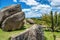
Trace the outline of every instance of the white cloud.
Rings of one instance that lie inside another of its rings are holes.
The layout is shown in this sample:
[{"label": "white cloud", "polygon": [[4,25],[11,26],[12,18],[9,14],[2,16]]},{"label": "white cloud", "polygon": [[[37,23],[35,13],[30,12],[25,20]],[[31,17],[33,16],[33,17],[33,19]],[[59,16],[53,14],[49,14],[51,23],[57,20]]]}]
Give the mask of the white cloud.
[{"label": "white cloud", "polygon": [[30,11],[32,9],[21,9],[24,11]]},{"label": "white cloud", "polygon": [[60,0],[52,0],[51,3],[52,6],[60,6]]},{"label": "white cloud", "polygon": [[26,13],[25,12],[26,18],[38,17],[42,16],[40,15],[42,14],[38,14],[32,11],[31,13],[31,11]]},{"label": "white cloud", "polygon": [[26,17],[39,17],[43,15],[41,14],[48,13],[51,11],[51,7],[49,5],[45,5],[39,4],[41,5],[34,6],[28,9],[23,9],[23,10],[25,13]]},{"label": "white cloud", "polygon": [[51,7],[48,5],[38,4],[40,5],[37,5],[31,8],[34,9],[42,9],[46,8],[50,9]]},{"label": "white cloud", "polygon": [[48,5],[43,5],[42,4],[32,7],[32,10],[37,10],[38,12],[38,10],[42,13],[47,13],[51,11],[51,7]]},{"label": "white cloud", "polygon": [[53,11],[58,11],[59,13],[60,9],[60,0],[51,0],[51,3],[50,3]]},{"label": "white cloud", "polygon": [[34,0],[20,0],[20,2],[24,2],[28,5],[38,5],[39,3]]},{"label": "white cloud", "polygon": [[17,2],[17,0],[13,0],[13,2]]},{"label": "white cloud", "polygon": [[42,16],[43,13],[49,13],[51,11],[51,7],[49,5],[41,4],[34,0],[20,0],[20,2],[23,2],[30,6],[33,5],[31,8],[27,9],[23,9],[23,10],[25,13],[26,17],[38,17]]}]

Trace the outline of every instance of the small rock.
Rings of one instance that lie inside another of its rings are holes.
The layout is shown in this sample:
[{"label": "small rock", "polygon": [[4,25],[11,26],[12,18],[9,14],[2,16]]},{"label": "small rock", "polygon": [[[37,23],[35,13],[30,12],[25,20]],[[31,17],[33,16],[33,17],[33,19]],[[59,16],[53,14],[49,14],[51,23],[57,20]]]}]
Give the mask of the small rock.
[{"label": "small rock", "polygon": [[34,24],[34,21],[31,19],[27,19],[26,21],[31,24]]}]

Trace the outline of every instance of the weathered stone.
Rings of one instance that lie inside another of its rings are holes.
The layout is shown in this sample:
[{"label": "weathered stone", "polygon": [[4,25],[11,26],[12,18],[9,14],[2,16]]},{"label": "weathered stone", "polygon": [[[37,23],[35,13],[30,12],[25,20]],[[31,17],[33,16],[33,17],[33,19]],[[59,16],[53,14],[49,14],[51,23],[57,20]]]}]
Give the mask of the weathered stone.
[{"label": "weathered stone", "polygon": [[37,24],[34,25],[30,28],[19,34],[15,36],[15,35],[10,37],[10,40],[44,40],[44,35],[42,34],[44,34],[41,26],[39,25],[35,25]]},{"label": "weathered stone", "polygon": [[4,14],[0,11],[0,23],[2,20],[2,18]]},{"label": "weathered stone", "polygon": [[0,10],[0,22],[1,22],[3,15],[3,14]]},{"label": "weathered stone", "polygon": [[2,20],[3,14],[0,10],[0,29],[1,27],[1,22]]},{"label": "weathered stone", "polygon": [[25,16],[24,12],[22,12],[21,6],[18,4],[14,4],[16,5],[13,5],[6,7],[2,9],[1,10],[2,13],[0,13],[1,14],[0,18],[1,17],[0,19],[1,23],[1,28],[5,31],[14,30],[19,29],[24,25],[24,21],[23,23]]},{"label": "weathered stone", "polygon": [[17,13],[17,12],[21,12],[22,10],[21,11],[21,6],[18,4],[14,4],[16,5],[13,5],[6,7],[1,10],[2,14],[3,12],[4,14],[2,21],[5,19],[5,18]]},{"label": "weathered stone", "polygon": [[27,19],[27,22],[31,24],[34,24],[34,21],[31,19]]},{"label": "weathered stone", "polygon": [[22,26],[23,24],[24,26],[23,21],[25,17],[24,14],[24,12],[19,12],[15,14],[8,17],[2,22],[2,26],[1,26],[3,30],[9,31],[12,30],[20,29]]}]

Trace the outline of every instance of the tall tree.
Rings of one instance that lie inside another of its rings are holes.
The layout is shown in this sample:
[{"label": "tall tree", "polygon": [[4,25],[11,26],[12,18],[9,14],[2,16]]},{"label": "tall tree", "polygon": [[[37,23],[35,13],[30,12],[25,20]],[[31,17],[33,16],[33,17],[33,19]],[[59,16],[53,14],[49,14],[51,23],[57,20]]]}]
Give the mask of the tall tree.
[{"label": "tall tree", "polygon": [[54,23],[53,16],[53,12],[51,10],[51,24],[52,32],[54,32]]},{"label": "tall tree", "polygon": [[58,16],[56,11],[55,13],[55,27],[59,26],[58,25]]},{"label": "tall tree", "polygon": [[56,35],[54,33],[55,29],[54,31],[54,21],[53,16],[53,12],[51,10],[51,21],[52,25],[51,25],[53,36],[54,40],[56,40]]}]

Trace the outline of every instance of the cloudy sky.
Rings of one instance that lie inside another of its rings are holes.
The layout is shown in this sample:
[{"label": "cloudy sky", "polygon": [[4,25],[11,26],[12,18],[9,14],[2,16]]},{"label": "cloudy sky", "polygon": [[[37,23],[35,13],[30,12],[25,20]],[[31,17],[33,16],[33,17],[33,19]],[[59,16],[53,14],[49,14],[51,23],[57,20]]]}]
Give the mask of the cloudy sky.
[{"label": "cloudy sky", "polygon": [[0,3],[0,9],[1,9],[6,6],[8,6],[12,4],[21,4],[22,10],[23,11],[25,12],[26,18],[29,17],[27,18],[36,17],[40,17],[42,14],[47,13],[49,13],[52,9],[52,11],[56,11],[60,12],[60,0],[1,0]]}]

